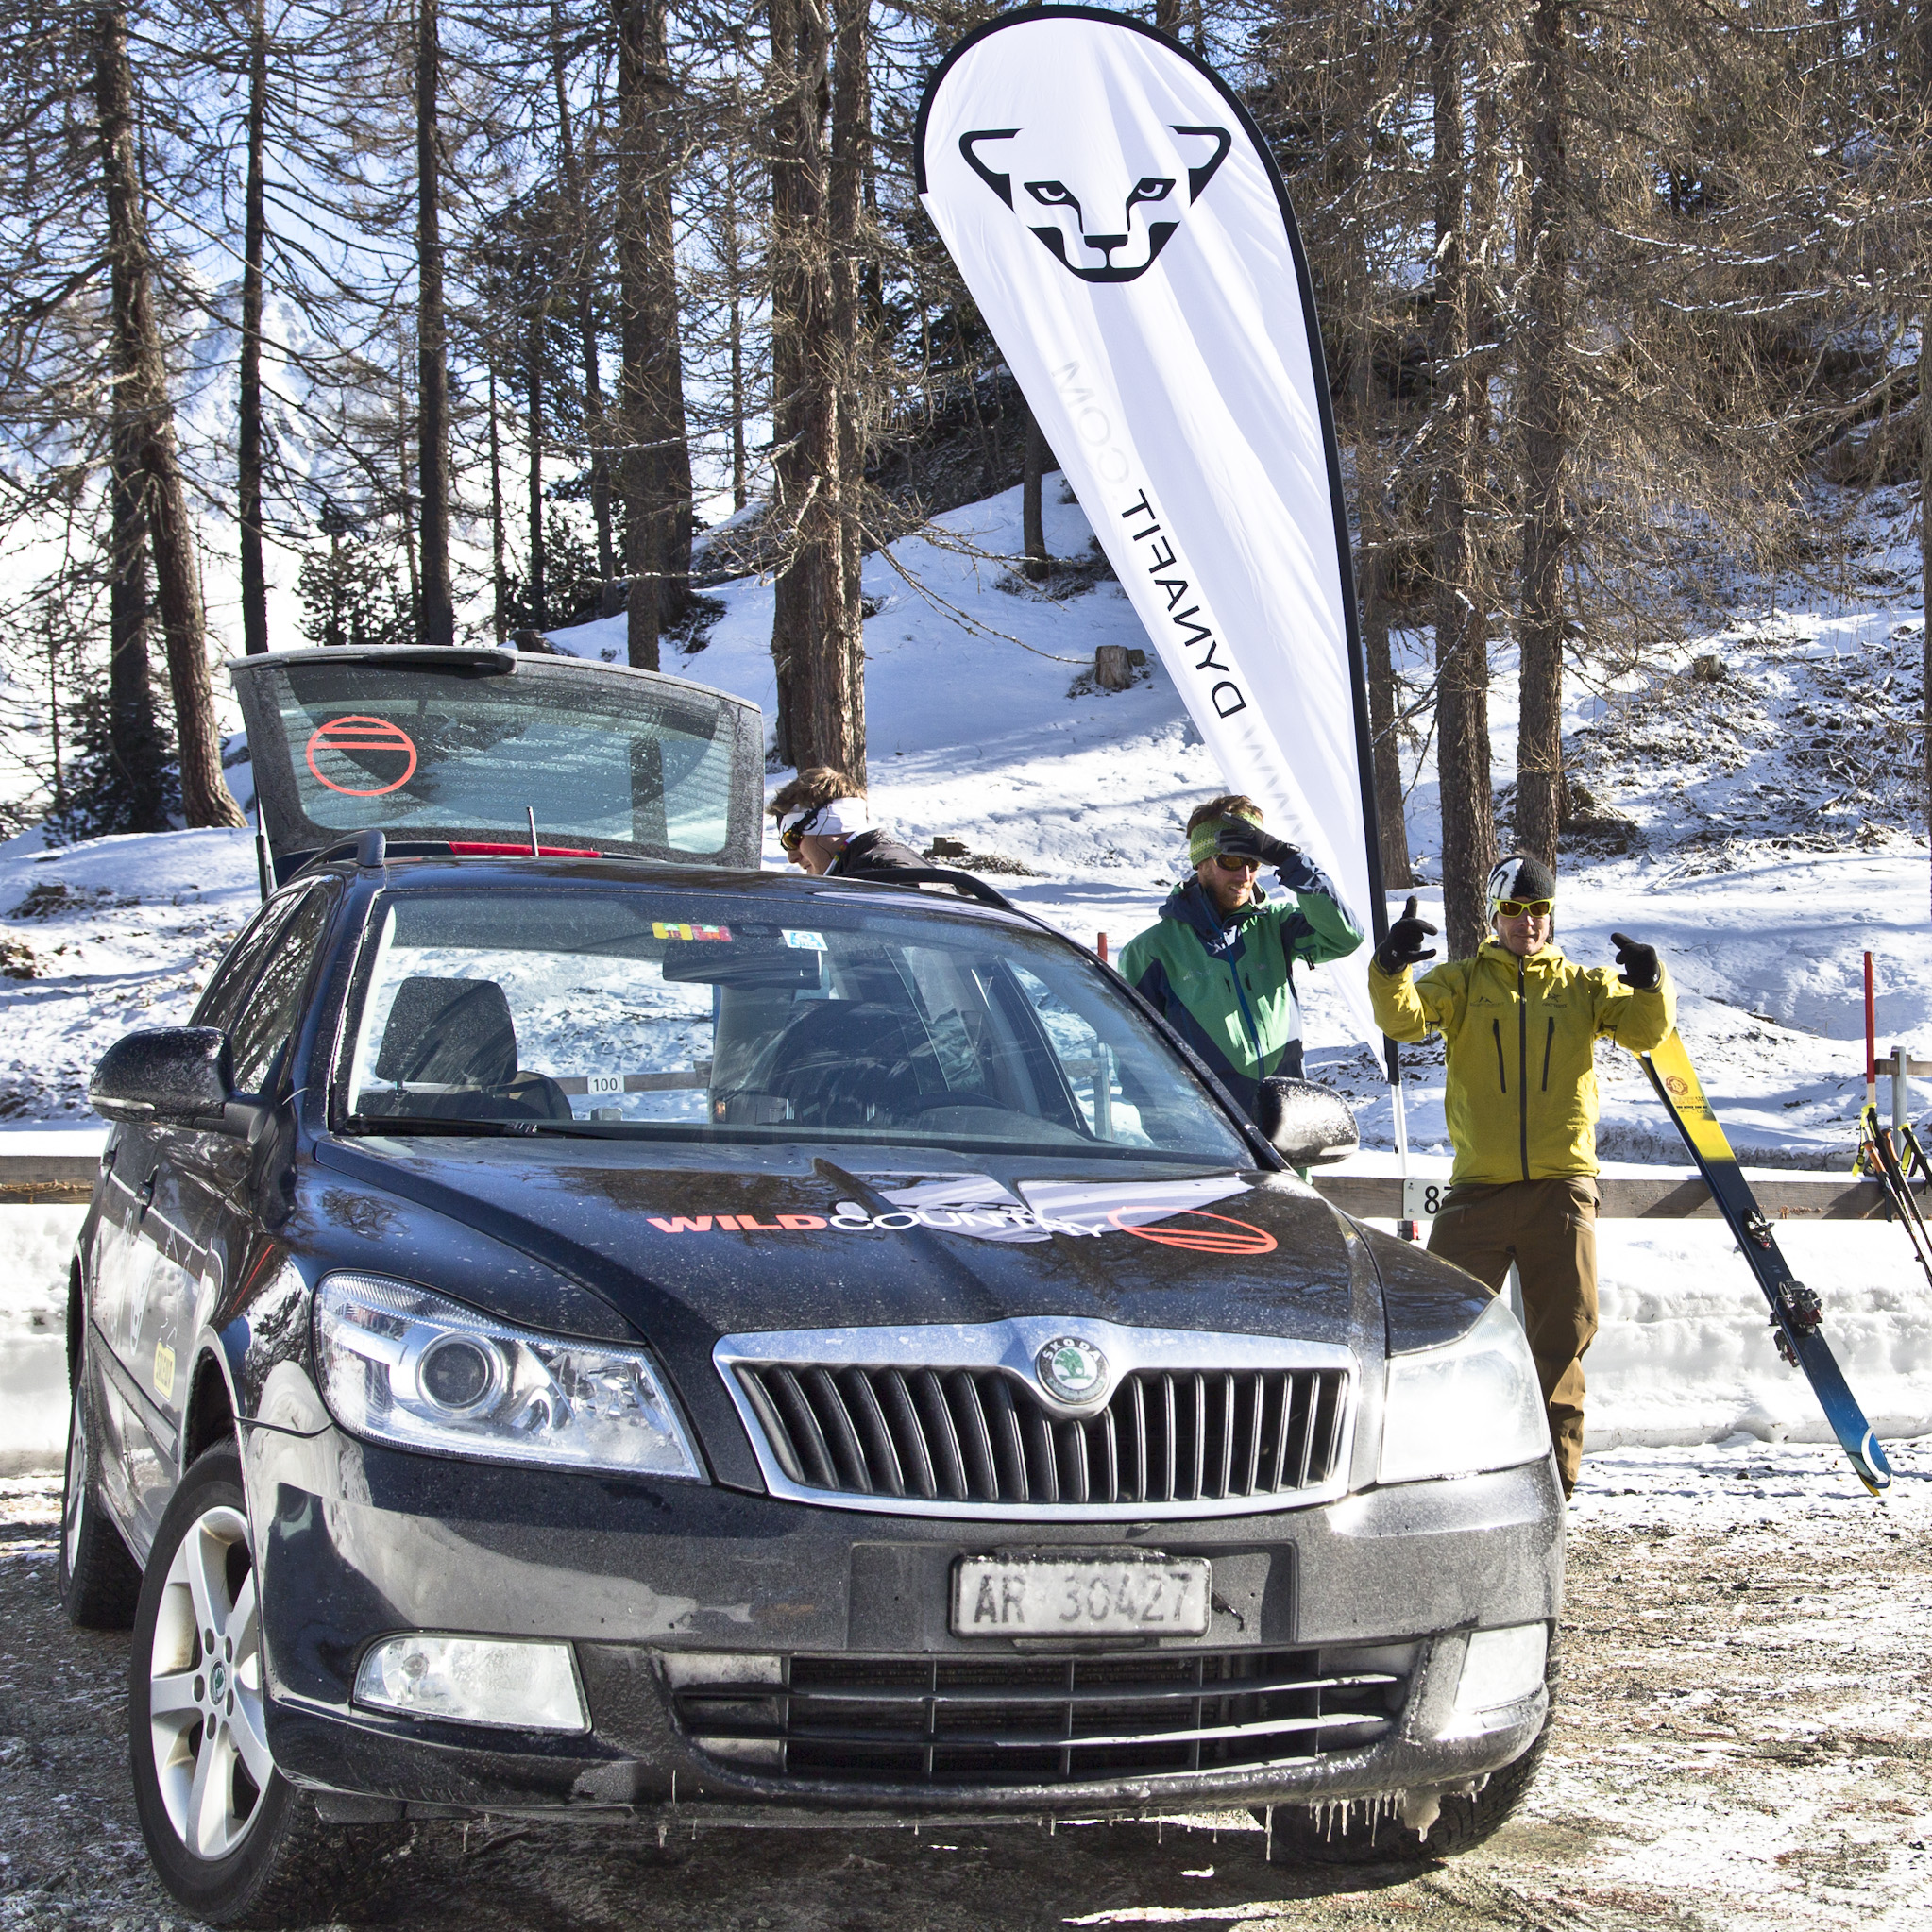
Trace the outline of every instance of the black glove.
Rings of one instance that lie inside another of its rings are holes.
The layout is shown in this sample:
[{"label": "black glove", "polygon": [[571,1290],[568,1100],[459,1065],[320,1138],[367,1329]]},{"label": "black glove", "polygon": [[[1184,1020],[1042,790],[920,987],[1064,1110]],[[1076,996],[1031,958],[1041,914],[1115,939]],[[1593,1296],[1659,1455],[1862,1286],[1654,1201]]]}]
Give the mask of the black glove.
[{"label": "black glove", "polygon": [[1618,949],[1615,956],[1617,965],[1622,970],[1619,975],[1622,982],[1635,991],[1652,991],[1660,985],[1661,973],[1656,948],[1639,942],[1622,933],[1612,933],[1612,942]]},{"label": "black glove", "polygon": [[1240,819],[1219,834],[1216,847],[1217,855],[1253,858],[1258,862],[1280,870],[1300,857],[1300,849],[1288,841],[1274,837],[1250,821]]},{"label": "black glove", "polygon": [[1412,895],[1407,901],[1404,915],[1392,925],[1387,936],[1376,951],[1375,958],[1378,968],[1386,974],[1392,975],[1421,961],[1436,956],[1433,948],[1424,949],[1424,938],[1436,936],[1439,928],[1418,916],[1418,900]]}]

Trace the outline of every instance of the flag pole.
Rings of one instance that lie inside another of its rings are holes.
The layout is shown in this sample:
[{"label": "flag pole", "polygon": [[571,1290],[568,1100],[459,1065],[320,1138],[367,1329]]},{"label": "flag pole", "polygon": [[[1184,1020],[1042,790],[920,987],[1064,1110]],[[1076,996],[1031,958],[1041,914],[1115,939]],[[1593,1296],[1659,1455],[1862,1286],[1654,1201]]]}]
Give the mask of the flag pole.
[{"label": "flag pole", "polygon": [[[1370,898],[1371,946],[1379,946],[1386,937],[1389,924],[1382,869],[1365,651],[1352,563],[1352,550],[1325,351],[1298,233],[1284,195],[1282,204],[1297,268],[1322,429],[1342,594],[1342,608],[1350,674],[1351,699]],[[1384,1067],[1391,1093],[1393,1129],[1401,1180],[1409,1179],[1409,1155],[1401,1066],[1397,1042],[1383,1034]],[[1417,1223],[1398,1217],[1398,1233],[1407,1241],[1419,1239]]]}]

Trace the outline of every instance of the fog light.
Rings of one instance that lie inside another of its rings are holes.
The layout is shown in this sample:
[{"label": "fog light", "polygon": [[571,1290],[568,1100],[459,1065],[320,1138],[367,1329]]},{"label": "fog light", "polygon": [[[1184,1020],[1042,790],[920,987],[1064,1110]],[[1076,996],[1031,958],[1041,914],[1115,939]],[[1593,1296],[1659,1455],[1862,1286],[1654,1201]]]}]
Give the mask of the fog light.
[{"label": "fog light", "polygon": [[358,1673],[354,1697],[356,1704],[405,1714],[505,1728],[585,1732],[590,1726],[568,1644],[493,1639],[417,1633],[382,1641],[365,1654]]},{"label": "fog light", "polygon": [[1548,1626],[1540,1623],[1474,1632],[1469,1635],[1454,1707],[1458,1717],[1487,1710],[1529,1697],[1544,1686],[1548,1645]]}]

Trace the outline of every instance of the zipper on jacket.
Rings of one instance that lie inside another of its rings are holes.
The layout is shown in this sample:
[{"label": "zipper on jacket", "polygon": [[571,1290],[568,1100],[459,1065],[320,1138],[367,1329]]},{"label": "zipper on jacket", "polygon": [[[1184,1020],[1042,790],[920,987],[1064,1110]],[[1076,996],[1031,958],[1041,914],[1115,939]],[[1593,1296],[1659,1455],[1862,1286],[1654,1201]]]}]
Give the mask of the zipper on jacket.
[{"label": "zipper on jacket", "polygon": [[1527,1182],[1531,1178],[1528,1152],[1526,961],[1519,956],[1518,962],[1519,1099],[1520,1155],[1523,1179]]},{"label": "zipper on jacket", "polygon": [[1553,1045],[1554,1019],[1551,1015],[1548,1024],[1541,1086],[1541,1091],[1547,1093],[1551,1057]]},{"label": "zipper on jacket", "polygon": [[1507,1084],[1503,1047],[1501,1039],[1500,1019],[1495,1019],[1492,1023],[1498,1059],[1500,1085],[1503,1093],[1507,1093]]}]

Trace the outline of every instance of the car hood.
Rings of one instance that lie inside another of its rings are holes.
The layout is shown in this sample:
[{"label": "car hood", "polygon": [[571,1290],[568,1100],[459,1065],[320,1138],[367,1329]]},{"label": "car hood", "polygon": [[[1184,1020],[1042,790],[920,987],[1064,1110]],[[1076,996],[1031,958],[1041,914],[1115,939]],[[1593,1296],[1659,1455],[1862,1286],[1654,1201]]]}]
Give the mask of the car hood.
[{"label": "car hood", "polygon": [[943,1151],[913,1162],[870,1149],[797,1146],[686,1151],[619,1143],[383,1140],[330,1143],[324,1158],[575,1276],[652,1341],[669,1326],[717,1337],[770,1330],[992,1321],[1025,1315],[1087,1315],[1126,1325],[1276,1335],[1335,1343],[1381,1351],[1383,1323],[1372,1268],[1358,1263],[1359,1237],[1313,1193],[1287,1176],[1189,1167],[987,1161]]}]

